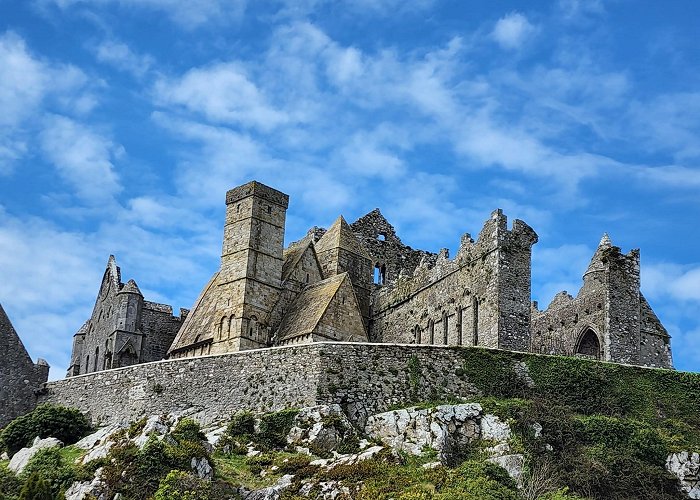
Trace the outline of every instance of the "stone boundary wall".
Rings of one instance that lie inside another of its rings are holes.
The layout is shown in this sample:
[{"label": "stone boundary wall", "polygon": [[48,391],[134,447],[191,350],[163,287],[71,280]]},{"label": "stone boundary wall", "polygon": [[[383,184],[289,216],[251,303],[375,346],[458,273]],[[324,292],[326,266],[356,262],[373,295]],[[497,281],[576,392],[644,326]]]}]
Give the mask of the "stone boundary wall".
[{"label": "stone boundary wall", "polygon": [[261,349],[227,354],[159,361],[81,375],[47,383],[39,397],[39,403],[55,403],[77,408],[89,415],[95,423],[118,422],[127,423],[146,415],[169,413],[191,409],[196,419],[205,424],[224,418],[240,409],[263,410],[279,410],[284,408],[316,405],[316,391],[320,369],[318,350],[312,345]]},{"label": "stone boundary wall", "polygon": [[363,343],[320,343],[270,348],[218,355],[160,361],[77,376],[47,383],[39,397],[39,404],[47,402],[75,407],[89,414],[95,423],[114,422],[128,422],[146,415],[190,410],[195,418],[205,424],[225,418],[237,410],[274,411],[285,408],[310,406],[323,403],[339,403],[356,423],[363,424],[367,416],[401,403],[432,398],[465,397],[475,393],[473,386],[454,373],[463,363],[462,350],[449,347]]}]

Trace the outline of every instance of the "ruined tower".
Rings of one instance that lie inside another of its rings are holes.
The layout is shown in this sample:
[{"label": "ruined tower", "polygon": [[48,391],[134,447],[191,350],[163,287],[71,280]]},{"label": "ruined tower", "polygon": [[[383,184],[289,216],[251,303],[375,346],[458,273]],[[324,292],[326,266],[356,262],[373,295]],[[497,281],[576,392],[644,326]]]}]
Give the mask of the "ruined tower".
[{"label": "ruined tower", "polygon": [[253,181],[226,192],[226,214],[220,270],[214,275],[201,294],[184,323],[169,352],[171,357],[221,353],[266,347],[270,341],[270,315],[279,299],[282,289],[284,230],[289,197],[285,194],[258,182]]}]

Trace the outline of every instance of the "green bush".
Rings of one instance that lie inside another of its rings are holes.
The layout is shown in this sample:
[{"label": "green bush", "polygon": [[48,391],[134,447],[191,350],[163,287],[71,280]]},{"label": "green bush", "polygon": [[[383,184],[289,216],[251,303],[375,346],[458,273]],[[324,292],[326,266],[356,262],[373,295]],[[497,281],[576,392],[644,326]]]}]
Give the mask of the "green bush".
[{"label": "green bush", "polygon": [[252,435],[254,432],[254,427],[255,421],[254,416],[251,412],[245,411],[234,413],[226,429],[226,434],[232,437]]},{"label": "green bush", "polygon": [[184,418],[179,421],[171,434],[178,442],[185,441],[189,441],[200,442],[206,440],[206,437],[203,433],[199,424],[192,419]]},{"label": "green bush", "polygon": [[44,480],[38,474],[34,474],[29,476],[19,494],[19,500],[54,500],[55,496],[48,481]]},{"label": "green bush", "polygon": [[91,428],[86,416],[76,409],[56,405],[46,404],[39,406],[31,412],[12,421],[0,434],[0,438],[10,454],[14,454],[22,448],[30,445],[37,436],[41,438],[54,437],[60,440],[67,445],[73,444],[86,435]]},{"label": "green bush", "polygon": [[27,480],[32,476],[37,476],[46,481],[55,495],[59,493],[62,489],[68,488],[74,480],[76,475],[75,471],[71,464],[67,464],[61,455],[59,448],[41,449],[31,458],[26,467],[21,474],[21,478]]},{"label": "green bush", "polygon": [[260,419],[259,426],[259,431],[256,437],[258,442],[263,445],[272,448],[284,448],[287,444],[286,437],[292,426],[295,418],[299,410],[283,410],[278,412],[264,414]]},{"label": "green bush", "polygon": [[208,500],[213,499],[211,482],[200,479],[190,473],[174,470],[169,472],[165,478],[160,483],[158,488],[153,497],[153,500]]},{"label": "green bush", "polygon": [[8,500],[16,498],[17,493],[20,491],[22,484],[19,478],[11,471],[4,466],[0,466],[0,500]]}]

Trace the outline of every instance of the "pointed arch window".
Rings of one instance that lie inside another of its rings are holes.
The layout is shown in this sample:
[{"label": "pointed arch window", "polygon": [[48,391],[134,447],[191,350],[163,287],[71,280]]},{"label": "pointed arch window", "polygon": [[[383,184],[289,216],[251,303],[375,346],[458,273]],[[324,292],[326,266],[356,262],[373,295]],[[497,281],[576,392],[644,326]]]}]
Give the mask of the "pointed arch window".
[{"label": "pointed arch window", "polygon": [[589,358],[600,359],[601,355],[600,342],[597,334],[593,330],[592,328],[587,328],[582,334],[576,346],[576,355]]},{"label": "pointed arch window", "polygon": [[430,344],[434,344],[435,343],[434,334],[434,323],[432,319],[428,321],[428,332]]}]

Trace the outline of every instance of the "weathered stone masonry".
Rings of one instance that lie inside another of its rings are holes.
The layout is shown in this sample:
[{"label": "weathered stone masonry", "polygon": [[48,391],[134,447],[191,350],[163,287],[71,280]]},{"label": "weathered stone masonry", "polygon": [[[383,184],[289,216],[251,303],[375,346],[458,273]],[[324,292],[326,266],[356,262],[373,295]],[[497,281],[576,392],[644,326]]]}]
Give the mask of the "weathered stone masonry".
[{"label": "weathered stone masonry", "polygon": [[36,404],[36,397],[35,393],[48,378],[49,366],[45,360],[39,358],[36,364],[31,359],[4,310],[0,304],[0,429],[17,416],[32,410]]},{"label": "weathered stone masonry", "polygon": [[320,343],[246,351],[235,353],[162,361],[78,376],[47,383],[39,401],[64,404],[88,413],[95,422],[127,422],[142,416],[190,409],[199,421],[210,422],[225,418],[237,410],[246,409],[264,411],[326,403],[339,403],[355,422],[363,423],[367,416],[419,396],[465,397],[475,393],[473,386],[453,373],[464,363],[459,349],[433,346],[408,346],[360,343]]}]

